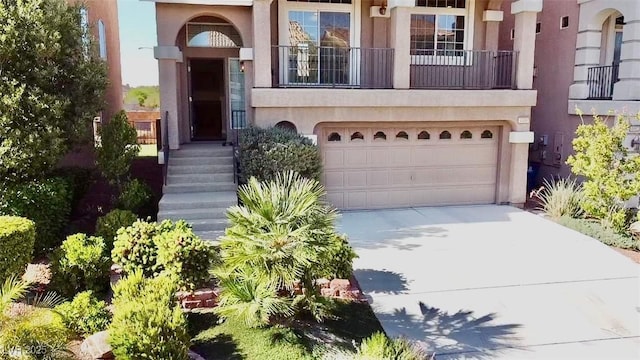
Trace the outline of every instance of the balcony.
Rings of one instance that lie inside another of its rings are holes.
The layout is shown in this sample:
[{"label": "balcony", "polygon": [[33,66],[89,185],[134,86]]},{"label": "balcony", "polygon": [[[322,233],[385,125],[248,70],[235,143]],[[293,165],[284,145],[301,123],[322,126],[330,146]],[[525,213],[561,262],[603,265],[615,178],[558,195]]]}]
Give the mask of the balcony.
[{"label": "balcony", "polygon": [[274,87],[289,88],[330,88],[361,89],[389,89],[393,87],[393,49],[383,48],[323,47],[310,44],[300,44],[296,46],[274,46],[274,59],[278,69],[278,77],[274,83]]},{"label": "balcony", "polygon": [[503,89],[516,89],[516,80],[517,52],[509,51],[460,50],[421,50],[419,54],[411,55],[410,84],[411,89],[457,89],[480,90]]},{"label": "balcony", "polygon": [[[310,44],[300,44],[296,46],[275,46],[273,60],[278,69],[277,77],[274,81],[274,87],[285,88],[333,88],[356,89],[393,89],[394,49],[382,48],[365,48],[321,47]],[[508,51],[460,50],[427,50],[418,55],[411,55],[410,76],[410,89],[417,89],[482,90],[505,89],[516,89],[516,72],[517,52]]]},{"label": "balcony", "polygon": [[589,88],[589,100],[612,100],[614,85],[618,80],[619,66],[617,63],[609,66],[600,66],[588,68],[587,80]]}]

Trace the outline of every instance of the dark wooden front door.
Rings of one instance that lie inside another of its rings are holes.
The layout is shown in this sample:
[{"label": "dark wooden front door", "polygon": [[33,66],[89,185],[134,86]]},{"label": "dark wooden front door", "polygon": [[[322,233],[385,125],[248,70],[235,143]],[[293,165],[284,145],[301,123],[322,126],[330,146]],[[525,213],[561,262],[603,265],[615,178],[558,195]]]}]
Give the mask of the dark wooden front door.
[{"label": "dark wooden front door", "polygon": [[224,117],[223,118],[225,96],[224,75],[224,61],[221,59],[190,59],[190,79],[191,93],[190,91],[191,111],[192,140],[219,140],[223,139]]}]

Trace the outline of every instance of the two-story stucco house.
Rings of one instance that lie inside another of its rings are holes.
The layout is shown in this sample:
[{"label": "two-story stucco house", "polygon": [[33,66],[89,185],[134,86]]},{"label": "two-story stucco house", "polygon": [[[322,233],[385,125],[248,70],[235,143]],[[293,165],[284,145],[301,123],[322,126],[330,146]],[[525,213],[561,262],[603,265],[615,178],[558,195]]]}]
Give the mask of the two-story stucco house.
[{"label": "two-story stucco house", "polygon": [[[551,1],[547,0],[537,20],[534,87],[539,93],[538,102],[532,112],[532,129],[535,133],[535,142],[531,147],[530,160],[535,164],[540,164],[540,173],[537,179],[568,176],[572,173],[565,160],[572,152],[571,141],[581,120],[576,114],[576,107],[585,113],[584,121],[589,121],[591,112],[606,116],[611,111],[625,112],[630,115],[640,113],[640,0],[581,0]],[[500,36],[500,48],[507,49],[513,46],[512,30],[516,21],[515,16],[505,14]],[[626,143],[636,151],[640,151],[640,124],[633,122],[634,126]],[[507,7],[504,3],[502,8],[506,13]]]},{"label": "two-story stucco house", "polygon": [[[158,40],[155,55],[159,62],[162,114],[173,155],[201,140],[233,141],[234,128],[248,124],[259,126],[286,126],[317,139],[324,162],[323,180],[330,202],[340,209],[361,209],[464,204],[524,204],[526,197],[527,160],[533,133],[529,131],[531,111],[536,102],[536,91],[532,89],[536,15],[543,9],[541,0],[252,0],[144,0],[155,2]],[[505,11],[515,16],[515,38],[511,49],[498,51],[499,32]],[[189,166],[197,165],[196,159],[190,159]]]}]

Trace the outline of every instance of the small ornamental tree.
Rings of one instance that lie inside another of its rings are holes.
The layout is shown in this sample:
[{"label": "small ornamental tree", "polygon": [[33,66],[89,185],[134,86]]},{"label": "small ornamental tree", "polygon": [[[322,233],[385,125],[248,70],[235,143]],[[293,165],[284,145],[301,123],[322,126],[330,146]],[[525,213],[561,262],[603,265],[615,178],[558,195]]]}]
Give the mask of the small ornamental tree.
[{"label": "small ornamental tree", "polygon": [[[582,207],[588,215],[603,220],[603,223],[620,231],[626,231],[626,212],[624,208],[625,202],[640,192],[640,157],[634,154],[630,155],[624,144],[630,127],[629,118],[623,115],[617,115],[612,124],[608,123],[609,119],[594,115],[592,125],[583,123],[578,127],[573,144],[575,155],[570,156],[567,161],[575,175],[585,176],[586,180],[583,184],[584,196]],[[582,112],[578,113],[582,119]]]},{"label": "small ornamental tree", "polygon": [[94,48],[87,29],[83,28],[79,6],[69,4],[64,0],[1,0],[0,5],[0,181],[5,182],[38,177],[52,169],[63,155],[76,143],[89,140],[92,119],[104,106],[103,97],[107,82],[106,64],[94,55]]},{"label": "small ornamental tree", "polygon": [[121,110],[118,114],[100,129],[99,134],[101,138],[100,143],[97,148],[97,156],[96,161],[99,168],[103,175],[108,179],[111,184],[116,185],[119,191],[122,189],[125,179],[129,172],[131,164],[140,151],[140,147],[137,143],[137,135],[136,131],[129,123],[125,112]]}]

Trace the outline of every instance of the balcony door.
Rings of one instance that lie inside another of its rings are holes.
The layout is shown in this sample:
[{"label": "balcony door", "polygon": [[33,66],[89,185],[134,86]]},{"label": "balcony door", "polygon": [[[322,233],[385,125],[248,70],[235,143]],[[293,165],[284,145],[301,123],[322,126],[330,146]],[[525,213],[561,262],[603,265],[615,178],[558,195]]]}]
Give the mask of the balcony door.
[{"label": "balcony door", "polygon": [[288,83],[328,85],[349,85],[352,69],[351,48],[351,14],[347,12],[325,11],[308,11],[297,10],[289,12],[289,50]]}]

